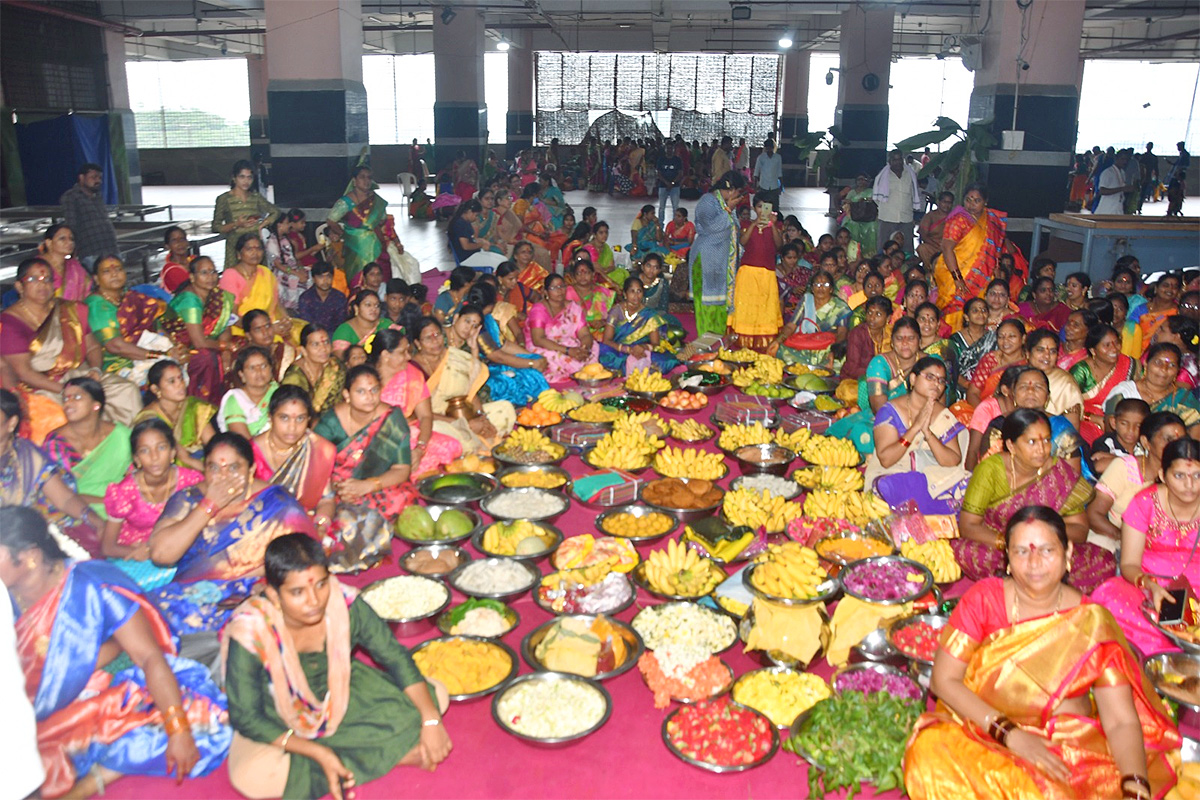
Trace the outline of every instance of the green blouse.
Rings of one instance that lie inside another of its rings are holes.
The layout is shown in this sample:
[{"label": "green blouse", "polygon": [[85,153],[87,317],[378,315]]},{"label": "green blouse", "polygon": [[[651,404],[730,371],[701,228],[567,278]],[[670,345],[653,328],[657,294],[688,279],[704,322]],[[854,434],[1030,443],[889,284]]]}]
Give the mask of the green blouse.
[{"label": "green blouse", "polygon": [[[380,668],[375,668],[358,659],[352,659],[349,697],[347,710],[336,732],[317,741],[335,752],[344,765],[354,773],[358,786],[387,774],[419,741],[421,714],[403,689],[423,680],[407,648],[399,644],[390,629],[360,597],[349,608],[351,646],[363,648]],[[275,708],[268,675],[260,659],[231,638],[226,669],[226,690],[231,723],[236,731],[251,740],[269,744],[287,731]],[[323,771],[315,760],[292,754],[284,798],[318,798],[330,791]],[[297,654],[313,695],[319,698],[328,692],[328,660],[324,651]]]},{"label": "green blouse", "polygon": [[[333,332],[331,340],[335,342],[340,341],[348,342],[350,346],[357,344],[361,341],[357,332],[348,321],[339,325]],[[385,317],[381,317],[376,328],[376,332],[384,330],[391,326],[392,322]]]}]

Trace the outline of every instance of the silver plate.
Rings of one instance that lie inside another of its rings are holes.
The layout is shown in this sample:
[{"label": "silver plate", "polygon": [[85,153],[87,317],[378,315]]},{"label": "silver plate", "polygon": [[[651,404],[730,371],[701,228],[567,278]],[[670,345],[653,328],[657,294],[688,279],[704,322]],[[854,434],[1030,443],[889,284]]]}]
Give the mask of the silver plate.
[{"label": "silver plate", "polygon": [[919,701],[923,704],[927,703],[928,692],[921,684],[905,671],[885,664],[863,662],[856,664],[844,666],[836,670],[830,678],[830,686],[836,694],[844,691],[838,688],[838,679],[846,674],[869,671],[884,675],[893,676],[904,680],[912,684],[920,693]]},{"label": "silver plate", "polygon": [[[756,669],[739,676],[730,688],[730,697],[741,705],[751,708],[767,716],[765,712],[751,706],[747,703],[736,699],[738,685],[752,676],[762,673],[768,673],[777,675],[788,674],[802,675],[807,674],[804,670],[785,666],[773,666]],[[785,724],[777,725],[779,729],[788,730],[794,721],[794,717]],[[807,710],[803,709],[797,716]]]},{"label": "silver plate", "polygon": [[1200,656],[1187,653],[1162,653],[1149,657],[1144,663],[1143,669],[1150,682],[1159,694],[1194,711],[1200,711],[1200,689],[1190,697],[1181,691],[1178,685],[1168,680],[1168,677],[1200,678]]},{"label": "silver plate", "polygon": [[[495,636],[481,637],[476,637],[489,640],[497,639],[510,633],[520,625],[521,618],[518,612],[513,608],[506,605],[505,619],[510,622],[509,627],[503,632]],[[458,635],[468,635],[466,634],[454,634],[450,631],[451,626],[448,619],[449,615],[459,607],[455,606],[444,611],[437,618],[436,623],[438,630],[447,636]]]},{"label": "silver plate", "polygon": [[[899,556],[877,556],[857,561],[843,568],[839,576],[843,590],[845,594],[863,601],[883,605],[901,605],[915,600],[930,591],[934,584],[932,574],[928,568],[918,562]],[[903,564],[911,572],[919,572],[923,578],[922,584],[909,595],[894,599],[886,600],[871,598],[854,592],[847,586],[846,579],[848,575],[871,565],[896,563]]]},{"label": "silver plate", "polygon": [[735,703],[735,705],[761,718],[766,724],[771,735],[771,746],[765,755],[750,763],[738,765],[719,765],[693,758],[684,754],[671,741],[668,731],[669,724],[679,714],[696,707],[695,705],[678,707],[664,719],[661,729],[661,737],[669,752],[687,764],[718,774],[730,774],[743,772],[765,764],[777,753],[780,745],[780,736],[777,728],[764,714],[747,706]]},{"label": "silver plate", "polygon": [[417,575],[406,575],[387,578],[372,582],[360,590],[360,596],[370,605],[366,597],[372,589],[399,578],[414,578],[428,581],[438,587],[445,592],[445,599],[434,609],[424,614],[406,618],[398,618],[388,617],[377,611],[376,614],[382,619],[392,625],[397,635],[404,637],[420,634],[434,627],[434,618],[439,615],[449,606],[451,599],[451,593],[445,584],[438,580],[430,577]]},{"label": "silver plate", "polygon": [[[537,567],[520,560],[504,558],[484,558],[462,565],[447,576],[446,581],[449,585],[465,596],[500,600],[505,602],[523,595],[540,582],[541,574]],[[522,588],[501,592],[480,592],[463,588],[460,582],[461,574],[465,568],[472,564],[500,563],[498,562],[510,562],[525,570],[529,576],[529,582]]]},{"label": "silver plate", "polygon": [[[705,517],[712,516],[721,508],[724,499],[725,491],[720,487],[713,484],[722,494],[716,503],[702,508],[679,508],[656,504],[644,498],[648,484],[641,488],[642,502],[651,508],[671,514],[681,522],[688,522]],[[673,480],[682,480],[685,484],[691,479],[682,478]],[[658,480],[672,480],[663,478]]]},{"label": "silver plate", "polygon": [[[541,464],[530,465],[509,466],[499,473],[497,477],[499,484],[498,488],[508,489],[513,488],[542,488],[546,491],[554,491],[569,495],[573,484],[573,479],[568,471],[557,465]],[[523,487],[509,486],[504,483],[504,478],[511,474],[530,474],[532,473],[542,473],[554,475],[564,479],[564,483],[559,486],[546,488],[542,487]]]},{"label": "silver plate", "polygon": [[742,580],[745,587],[754,595],[759,598],[771,602],[791,606],[804,606],[821,603],[825,603],[837,595],[838,591],[842,588],[838,577],[827,577],[825,581],[818,585],[818,594],[814,597],[802,599],[781,597],[773,595],[755,586],[752,581],[753,572],[761,565],[753,563],[742,572]]},{"label": "silver plate", "polygon": [[[728,671],[729,679],[725,686],[706,697],[694,699],[678,697],[674,695],[670,695],[670,700],[681,705],[693,705],[701,701],[715,699],[725,694],[729,693],[734,681],[734,670],[722,660],[720,660],[721,666]],[[642,673],[643,681],[646,682],[646,675]],[[647,681],[647,688],[650,688]]]},{"label": "silver plate", "polygon": [[1179,636],[1175,631],[1165,627],[1159,623],[1157,613],[1143,605],[1141,608],[1143,615],[1158,631],[1186,653],[1196,655],[1200,655],[1200,643],[1195,642]]},{"label": "silver plate", "polygon": [[[672,534],[678,527],[679,523],[672,513],[666,510],[646,504],[633,503],[611,507],[595,518],[595,525],[598,531],[607,536],[611,536],[635,543],[639,543],[653,541]],[[603,526],[606,521],[620,513],[628,513],[636,517],[643,517],[653,513],[663,514],[670,522],[670,526],[664,533],[643,537],[623,537],[608,530]]]},{"label": "silver plate", "polygon": [[[570,506],[570,501],[567,496],[556,490],[550,490],[534,488],[499,488],[480,503],[480,509],[493,518],[506,520],[525,519],[533,521],[541,521],[555,518],[566,512]],[[544,495],[555,501],[559,507],[557,511],[536,516],[524,513],[518,514],[500,514],[495,511],[495,505],[499,500],[512,497],[523,498],[535,497]]]},{"label": "silver plate", "polygon": [[[721,473],[716,478],[701,478],[701,480],[709,480],[715,483],[715,482],[723,479],[729,475],[730,470],[728,465],[722,461],[720,465],[721,469]],[[676,477],[684,480],[686,476],[679,476],[669,475],[659,471],[653,460],[651,461],[655,473],[664,478]]]},{"label": "silver plate", "polygon": [[[409,574],[439,580],[444,580],[448,574],[459,566],[472,560],[472,554],[464,548],[450,544],[435,543],[414,548],[400,558],[398,564],[400,569]],[[443,573],[430,574],[417,572],[410,568],[409,562],[416,553],[427,552],[435,556],[444,551],[448,551],[454,554],[458,559],[458,564],[453,568]]]},{"label": "silver plate", "polygon": [[901,618],[895,618],[888,623],[885,630],[888,644],[907,659],[931,667],[934,661],[920,658],[904,650],[895,640],[895,634],[904,629],[921,622],[926,623],[940,631],[948,623],[949,618],[945,616],[925,613],[926,614],[916,614]]},{"label": "silver plate", "polygon": [[[631,571],[630,576],[636,586],[654,596],[665,600],[684,601],[698,600],[711,595],[712,591],[694,595],[683,595],[666,593],[652,588],[645,575],[646,562],[642,561]],[[711,562],[717,569],[721,568],[711,559],[701,557],[702,559]]]},{"label": "silver plate", "polygon": [[[631,624],[635,626],[638,618],[645,614],[650,615],[660,613],[652,609],[665,609],[670,606],[691,606],[720,618],[724,617],[732,620],[733,616],[726,612],[711,608],[703,604],[687,600],[680,600],[663,603],[655,606],[648,606],[644,608],[635,615]],[[720,655],[730,650],[739,641],[736,621],[733,625],[732,636],[727,644],[711,653],[713,655]]]},{"label": "silver plate", "polygon": [[410,651],[413,656],[435,642],[458,641],[473,641],[496,647],[502,650],[510,658],[510,668],[507,674],[495,684],[490,687],[473,693],[455,694],[449,694],[450,701],[466,702],[484,697],[496,691],[507,682],[513,679],[519,669],[519,660],[515,651],[506,644],[496,639],[464,635],[446,635],[420,643]]},{"label": "silver plate", "polygon": [[466,515],[473,523],[472,527],[467,533],[447,538],[441,538],[421,539],[408,536],[399,531],[398,527],[394,523],[392,526],[395,537],[415,547],[437,544],[442,545],[450,545],[464,541],[480,530],[483,524],[482,517],[475,511],[463,505],[443,504],[431,504],[425,506],[436,526],[437,519],[447,510],[454,509]]},{"label": "silver plate", "polygon": [[433,487],[434,483],[449,475],[436,475],[423,479],[417,484],[417,488],[419,496],[432,504],[461,505],[478,502],[495,490],[497,482],[494,476],[483,473],[468,473],[455,474],[469,476],[477,486],[475,491],[463,491],[463,496],[470,499],[460,499],[442,494],[435,494]]},{"label": "silver plate", "polygon": [[624,472],[636,475],[645,471],[651,466],[653,456],[646,456],[643,463],[639,466],[630,468],[624,467],[610,467],[597,464],[594,459],[594,453],[595,447],[593,446],[585,450],[580,458],[589,466],[595,469],[601,470],[606,469],[618,469]]},{"label": "silver plate", "polygon": [[[476,532],[471,541],[472,546],[481,553],[490,557],[510,558],[522,561],[536,562],[551,555],[563,541],[563,534],[560,529],[546,522],[534,520],[524,520],[551,536],[552,541],[543,550],[529,554],[514,554],[510,555],[493,552],[486,550],[483,545],[483,540],[490,525]],[[501,519],[491,524],[504,524],[521,521]]]},{"label": "silver plate", "polygon": [[627,653],[626,659],[612,670],[597,673],[592,679],[596,681],[603,681],[622,674],[633,668],[645,649],[642,639],[629,624],[604,615],[578,614],[568,614],[559,616],[537,627],[523,639],[521,647],[522,656],[528,665],[536,671],[551,671],[535,656],[535,650],[545,637],[551,627],[567,619],[595,620],[599,616],[606,616],[611,624],[620,631],[626,643]]},{"label": "silver plate", "polygon": [[[571,674],[558,672],[536,672],[520,676],[502,685],[494,695],[491,705],[492,718],[501,729],[523,741],[544,747],[555,747],[572,743],[588,736],[601,728],[612,715],[612,697],[599,682]],[[587,685],[598,692],[604,700],[605,710],[600,720],[586,729],[569,736],[554,738],[538,738],[516,731],[501,718],[498,710],[501,700],[509,690],[523,683],[533,681],[572,681]]]},{"label": "silver plate", "polygon": [[[614,574],[621,574],[629,588],[630,592],[627,599],[611,609],[606,609],[595,613],[611,616],[618,614],[632,606],[637,597],[637,587],[632,584],[627,575],[620,573]],[[588,612],[568,611],[557,611],[546,601],[540,596],[540,584],[531,592],[535,604],[548,613],[557,616],[566,616]]]},{"label": "silver plate", "polygon": [[829,534],[817,541],[814,548],[819,557],[831,563],[843,566],[854,563],[862,559],[848,560],[835,553],[831,554],[822,553],[822,544],[842,539],[857,540],[863,540],[868,539],[886,545],[890,550],[886,553],[878,554],[881,556],[894,555],[896,550],[894,542],[884,534],[866,530],[860,529],[856,531],[850,530]]}]

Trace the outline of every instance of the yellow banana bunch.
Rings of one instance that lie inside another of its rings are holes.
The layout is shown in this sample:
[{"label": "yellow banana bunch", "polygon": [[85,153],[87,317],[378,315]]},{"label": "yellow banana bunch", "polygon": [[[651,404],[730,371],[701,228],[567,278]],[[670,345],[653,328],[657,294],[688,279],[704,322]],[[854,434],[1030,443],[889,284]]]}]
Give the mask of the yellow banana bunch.
[{"label": "yellow banana bunch", "polygon": [[860,492],[838,492],[823,490],[816,490],[809,493],[803,504],[803,512],[805,516],[823,518],[844,519],[860,527],[875,519],[881,519],[891,513],[885,501],[877,495]]},{"label": "yellow banana bunch", "polygon": [[864,485],[864,476],[856,469],[850,467],[832,466],[814,466],[797,470],[792,476],[795,481],[805,488],[812,489],[818,488],[838,492],[853,492],[860,491]]},{"label": "yellow banana bunch", "polygon": [[803,514],[805,509],[798,503],[790,502],[780,495],[774,495],[768,490],[756,491],[745,487],[726,493],[723,502],[723,511],[727,519],[734,525],[745,525],[755,529],[763,526],[768,533],[784,532],[789,522]]},{"label": "yellow banana bunch", "polygon": [[757,588],[776,597],[801,600],[812,598],[818,594],[818,586],[828,578],[825,569],[820,566],[816,552],[811,548],[803,546],[796,542],[789,541],[781,544],[770,544],[767,551],[755,557],[753,561],[757,565],[751,577],[752,584]]},{"label": "yellow banana bunch", "polygon": [[543,407],[550,411],[563,414],[581,405],[576,398],[571,398],[556,389],[546,389],[539,394],[537,399]]},{"label": "yellow banana bunch", "polygon": [[578,422],[601,423],[613,422],[624,416],[624,412],[605,406],[598,402],[589,402],[571,411],[570,417]]},{"label": "yellow banana bunch", "polygon": [[672,538],[665,549],[651,551],[646,559],[645,576],[652,589],[665,594],[699,597],[711,593],[727,576],[713,561],[702,558],[694,551]]},{"label": "yellow banana bunch", "polygon": [[565,569],[545,575],[541,582],[542,586],[558,589],[560,585],[568,587],[577,584],[585,586],[591,586],[603,580],[613,569],[617,562],[617,558],[613,557],[585,567]]},{"label": "yellow banana bunch", "polygon": [[751,425],[732,425],[725,428],[721,433],[718,439],[718,446],[726,450],[731,451],[746,445],[771,443],[774,434],[761,423],[755,423]]},{"label": "yellow banana bunch", "polygon": [[946,583],[958,580],[962,574],[948,541],[944,539],[937,539],[920,544],[909,538],[901,546],[901,555],[918,562],[929,568],[935,581],[939,583]]},{"label": "yellow banana bunch", "polygon": [[666,447],[657,453],[654,459],[654,467],[657,472],[665,477],[684,478],[695,478],[709,480],[718,480],[725,474],[724,454],[706,452],[693,449],[684,449],[673,447]]},{"label": "yellow banana bunch", "polygon": [[562,446],[552,441],[543,433],[535,429],[518,427],[505,440],[500,449],[504,452],[513,452],[517,451],[530,452],[536,452],[543,451],[553,453],[557,455],[561,453]]},{"label": "yellow banana bunch", "polygon": [[713,431],[707,426],[693,419],[689,419],[682,422],[675,420],[668,420],[670,434],[676,438],[683,441],[699,441],[712,435]]},{"label": "yellow banana bunch", "polygon": [[799,428],[791,433],[785,433],[782,428],[774,430],[774,439],[776,443],[797,453],[801,451],[810,440],[812,433],[809,428]]},{"label": "yellow banana bunch", "polygon": [[661,431],[665,429],[665,423],[663,419],[652,412],[628,412],[626,416],[617,420],[614,424],[614,430],[625,428],[631,430],[630,431],[650,425]]},{"label": "yellow banana bunch", "polygon": [[763,384],[776,385],[782,383],[785,365],[782,360],[761,354],[753,365],[735,370],[731,377],[732,383],[740,388],[745,388],[756,382]]},{"label": "yellow banana bunch", "polygon": [[717,355],[719,359],[738,362],[755,362],[763,355],[748,348],[741,348],[735,352],[724,348],[720,348]]},{"label": "yellow banana bunch", "polygon": [[629,391],[644,392],[651,392],[668,391],[671,387],[670,381],[665,378],[659,371],[648,368],[637,368],[630,373],[625,382],[625,386]]},{"label": "yellow banana bunch", "polygon": [[656,436],[649,436],[641,426],[629,427],[623,426],[614,430],[600,439],[592,452],[591,461],[594,466],[621,469],[638,469],[648,465],[653,455],[666,444]]},{"label": "yellow banana bunch", "polygon": [[849,467],[856,466],[859,462],[859,454],[853,443],[846,439],[819,435],[812,435],[800,454],[803,459],[813,464],[832,466],[842,466]]}]

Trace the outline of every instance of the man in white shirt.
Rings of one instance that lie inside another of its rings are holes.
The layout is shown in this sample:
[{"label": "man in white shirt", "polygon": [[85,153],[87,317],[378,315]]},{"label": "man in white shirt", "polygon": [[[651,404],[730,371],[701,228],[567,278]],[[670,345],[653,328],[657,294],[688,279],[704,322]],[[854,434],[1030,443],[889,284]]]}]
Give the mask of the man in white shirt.
[{"label": "man in white shirt", "polygon": [[1093,213],[1097,215],[1120,215],[1124,213],[1124,196],[1126,192],[1134,191],[1136,187],[1130,184],[1127,179],[1126,170],[1130,160],[1130,153],[1126,149],[1117,153],[1114,163],[1101,173],[1099,184],[1100,199]]},{"label": "man in white shirt", "polygon": [[754,170],[755,188],[755,206],[762,199],[772,204],[775,211],[780,211],[780,199],[782,168],[782,158],[775,150],[775,142],[771,139],[766,139],[763,150],[756,160]]},{"label": "man in white shirt", "polygon": [[888,164],[874,179],[873,198],[879,207],[878,216],[879,223],[877,241],[880,247],[890,239],[898,230],[904,237],[904,253],[909,254],[914,252],[913,239],[914,213],[923,210],[924,198],[918,190],[916,172],[904,163],[903,153],[897,149],[889,153]]},{"label": "man in white shirt", "polygon": [[3,777],[7,796],[18,798],[29,796],[41,786],[45,777],[43,764],[37,748],[35,714],[25,691],[25,677],[16,650],[16,639],[12,601],[6,591],[0,591],[0,704],[5,716],[4,729],[0,736],[0,773]]}]

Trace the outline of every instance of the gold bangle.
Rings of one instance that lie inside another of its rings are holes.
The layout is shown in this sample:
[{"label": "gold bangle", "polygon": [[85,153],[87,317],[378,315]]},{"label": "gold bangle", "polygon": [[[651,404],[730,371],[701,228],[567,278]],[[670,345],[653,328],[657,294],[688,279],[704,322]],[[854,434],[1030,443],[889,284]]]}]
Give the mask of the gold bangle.
[{"label": "gold bangle", "polygon": [[172,736],[185,730],[188,726],[188,722],[185,713],[176,706],[171,706],[163,714],[163,727],[165,732],[168,736]]}]

